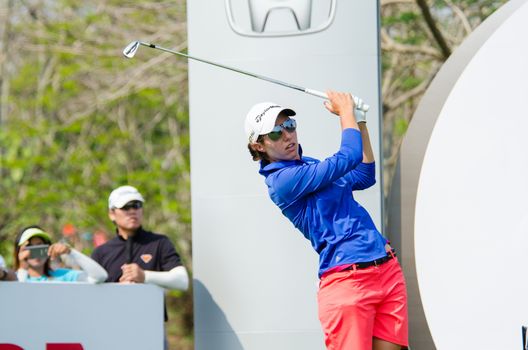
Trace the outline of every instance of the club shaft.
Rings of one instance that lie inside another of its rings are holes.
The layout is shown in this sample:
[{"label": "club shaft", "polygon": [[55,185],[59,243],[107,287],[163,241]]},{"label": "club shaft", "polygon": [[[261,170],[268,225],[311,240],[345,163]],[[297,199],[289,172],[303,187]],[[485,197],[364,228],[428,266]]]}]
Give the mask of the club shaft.
[{"label": "club shaft", "polygon": [[252,77],[270,82],[300,91],[305,92],[304,88],[275,79],[259,75],[249,72],[228,66],[196,57],[186,54],[169,49],[153,44],[149,43],[145,43],[141,42],[142,45],[168,52],[194,60],[226,69]]},{"label": "club shaft", "polygon": [[[311,89],[306,88],[292,84],[268,77],[235,68],[200,58],[176,51],[159,46],[151,43],[139,42],[141,45],[152,48],[167,52],[184,57],[197,61],[215,66],[236,72],[245,75],[276,84],[293,89],[313,95],[321,98],[328,99],[327,95],[323,92]],[[357,108],[367,113],[369,107],[368,105],[363,103],[363,101],[355,96],[353,96],[356,107]]]}]

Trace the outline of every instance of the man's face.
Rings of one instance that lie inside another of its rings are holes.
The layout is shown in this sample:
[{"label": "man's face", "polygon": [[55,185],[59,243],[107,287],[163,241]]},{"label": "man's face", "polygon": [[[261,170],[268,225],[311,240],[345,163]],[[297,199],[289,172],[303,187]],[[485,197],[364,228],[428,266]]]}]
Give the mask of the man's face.
[{"label": "man's face", "polygon": [[114,221],[118,228],[129,231],[137,230],[142,224],[143,211],[142,206],[142,202],[138,201],[132,201],[127,203],[124,207],[120,208],[111,209],[109,212],[109,216],[112,221]]}]

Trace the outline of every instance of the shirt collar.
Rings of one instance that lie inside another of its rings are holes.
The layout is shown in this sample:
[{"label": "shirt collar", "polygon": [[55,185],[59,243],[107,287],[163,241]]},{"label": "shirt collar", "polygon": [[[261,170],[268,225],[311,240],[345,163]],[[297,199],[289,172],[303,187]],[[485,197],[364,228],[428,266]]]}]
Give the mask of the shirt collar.
[{"label": "shirt collar", "polygon": [[299,143],[299,150],[300,160],[286,160],[278,161],[270,163],[269,161],[265,160],[260,160],[260,168],[259,173],[266,177],[270,174],[282,168],[287,167],[292,165],[303,164],[305,163],[302,154],[303,153],[301,145]]},{"label": "shirt collar", "polygon": [[[138,241],[144,234],[144,230],[141,225],[135,232],[135,233],[132,237],[134,241]],[[119,235],[117,227],[116,228],[116,237],[121,241],[126,242],[126,240],[122,237]]]}]

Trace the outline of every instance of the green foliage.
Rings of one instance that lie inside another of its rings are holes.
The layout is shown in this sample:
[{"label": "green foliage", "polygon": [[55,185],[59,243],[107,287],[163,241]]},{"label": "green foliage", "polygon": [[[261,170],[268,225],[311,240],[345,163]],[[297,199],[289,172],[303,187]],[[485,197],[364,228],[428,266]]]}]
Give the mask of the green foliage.
[{"label": "green foliage", "polygon": [[[191,260],[189,153],[186,64],[159,59],[159,53],[146,52],[130,62],[122,57],[121,51],[131,38],[151,36],[156,29],[163,28],[163,35],[158,35],[159,42],[186,43],[184,1],[149,3],[147,7],[139,2],[113,0],[89,2],[62,0],[38,2],[14,2],[9,45],[8,74],[0,80],[9,82],[7,113],[0,116],[0,194],[0,253],[12,264],[11,252],[15,234],[24,226],[37,223],[53,234],[55,240],[62,239],[62,227],[69,222],[76,227],[78,233],[70,242],[89,255],[93,248],[89,233],[101,230],[113,237],[113,225],[107,217],[107,199],[111,190],[119,185],[130,184],[138,187],[146,199],[144,227],[167,234],[176,245],[188,269],[192,270]],[[171,311],[173,322],[192,334],[192,303],[190,308]],[[170,293],[170,304],[189,304],[190,293]],[[178,337],[187,338],[192,345],[192,337],[180,333]]]},{"label": "green foliage", "polygon": [[423,80],[423,79],[417,77],[411,76],[406,76],[408,77],[404,77],[401,85],[404,90],[409,90],[419,85]]},{"label": "green foliage", "polygon": [[413,11],[404,11],[406,12],[402,12],[399,17],[399,22],[401,22],[405,24],[411,24],[417,20],[421,19],[420,18],[420,16],[417,12]]},{"label": "green foliage", "polygon": [[408,128],[409,123],[407,118],[401,117],[399,118],[397,118],[396,121],[394,131],[396,135],[400,137],[404,135],[406,132]]}]

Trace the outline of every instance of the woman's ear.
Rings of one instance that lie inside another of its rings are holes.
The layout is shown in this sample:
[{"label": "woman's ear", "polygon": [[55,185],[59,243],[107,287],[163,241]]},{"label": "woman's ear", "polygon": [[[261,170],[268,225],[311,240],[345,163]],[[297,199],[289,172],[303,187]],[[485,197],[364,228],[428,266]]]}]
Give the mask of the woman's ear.
[{"label": "woman's ear", "polygon": [[253,143],[252,145],[251,143],[251,148],[256,151],[259,152],[265,153],[265,149],[263,145],[260,143]]}]

